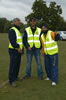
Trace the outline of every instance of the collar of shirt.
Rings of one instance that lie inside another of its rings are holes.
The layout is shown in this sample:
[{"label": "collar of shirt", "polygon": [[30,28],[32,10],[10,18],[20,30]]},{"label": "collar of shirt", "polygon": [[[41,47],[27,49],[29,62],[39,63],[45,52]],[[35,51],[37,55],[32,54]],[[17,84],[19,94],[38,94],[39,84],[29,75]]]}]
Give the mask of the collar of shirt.
[{"label": "collar of shirt", "polygon": [[12,26],[15,27],[19,30],[21,29],[19,26],[15,25]]},{"label": "collar of shirt", "polygon": [[36,30],[36,26],[34,30],[30,25],[33,35],[34,34]]}]

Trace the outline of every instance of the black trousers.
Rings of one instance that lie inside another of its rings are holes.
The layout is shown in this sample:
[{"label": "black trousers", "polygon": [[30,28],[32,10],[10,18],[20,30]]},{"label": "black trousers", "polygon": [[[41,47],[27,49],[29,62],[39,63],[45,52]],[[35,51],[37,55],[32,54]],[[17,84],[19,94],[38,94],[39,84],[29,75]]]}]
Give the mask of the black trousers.
[{"label": "black trousers", "polygon": [[21,58],[21,54],[17,52],[9,52],[10,57],[10,61],[9,74],[9,83],[11,83],[15,81],[18,77],[20,66]]}]

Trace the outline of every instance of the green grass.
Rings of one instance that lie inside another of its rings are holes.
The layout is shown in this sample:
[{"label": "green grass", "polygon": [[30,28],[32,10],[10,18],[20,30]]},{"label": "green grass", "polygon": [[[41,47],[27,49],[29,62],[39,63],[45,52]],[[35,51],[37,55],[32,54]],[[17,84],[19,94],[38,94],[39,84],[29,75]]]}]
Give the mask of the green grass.
[{"label": "green grass", "polygon": [[[17,82],[17,88],[13,88],[9,86],[11,85],[7,84],[4,87],[0,88],[0,100],[66,100],[66,41],[60,41],[58,42],[59,48],[59,82],[57,86],[56,87],[52,87],[51,85],[51,81],[39,80],[39,78],[37,76],[37,69],[35,60],[33,57],[32,70],[32,77],[29,79],[24,80],[19,82]],[[0,86],[4,81],[8,80],[8,75],[9,65],[9,61],[8,46],[8,35],[6,34],[0,34]],[[22,77],[25,75],[26,67],[26,52],[22,58],[21,66],[19,76]],[[44,61],[42,56],[41,55],[41,59],[44,72],[44,76],[46,77],[46,73],[44,67]]]}]

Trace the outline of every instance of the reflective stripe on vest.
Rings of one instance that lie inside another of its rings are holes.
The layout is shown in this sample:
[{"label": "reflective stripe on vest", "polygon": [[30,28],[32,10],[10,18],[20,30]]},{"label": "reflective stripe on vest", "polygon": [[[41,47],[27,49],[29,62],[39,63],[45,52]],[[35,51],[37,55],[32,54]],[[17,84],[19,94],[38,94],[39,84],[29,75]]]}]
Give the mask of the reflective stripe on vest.
[{"label": "reflective stripe on vest", "polygon": [[29,27],[25,29],[27,33],[27,37],[29,37],[27,39],[29,44],[32,49],[33,45],[37,48],[40,48],[40,41],[39,37],[40,35],[41,29],[37,27],[35,33],[34,32],[34,36],[30,27]]},{"label": "reflective stripe on vest", "polygon": [[[13,27],[10,29],[13,29],[15,31],[16,35],[16,43],[20,45],[19,46],[22,50],[23,47],[22,36],[20,32],[17,28]],[[9,43],[9,48],[10,48],[14,49],[14,47],[10,44],[12,43]],[[15,48],[15,50],[16,49],[18,48]]]},{"label": "reflective stripe on vest", "polygon": [[52,39],[51,34],[52,31],[49,30],[46,36],[46,39],[42,33],[41,37],[44,43],[44,53],[47,54],[52,55],[58,53],[58,49],[57,42]]}]

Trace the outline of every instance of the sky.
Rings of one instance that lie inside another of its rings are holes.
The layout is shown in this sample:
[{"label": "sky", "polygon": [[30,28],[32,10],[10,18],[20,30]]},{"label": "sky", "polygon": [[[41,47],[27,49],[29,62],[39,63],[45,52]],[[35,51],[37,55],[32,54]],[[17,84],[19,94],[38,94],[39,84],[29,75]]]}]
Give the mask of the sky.
[{"label": "sky", "polygon": [[[31,7],[32,9],[32,5],[35,0],[0,0],[0,18],[4,17],[8,19],[9,20],[14,20],[12,19],[17,17],[20,18],[23,23],[26,23],[25,18],[26,16],[32,12]],[[62,15],[66,21],[66,10],[65,12],[66,6],[66,0],[43,0],[46,1],[46,2],[48,6],[51,1],[54,1],[58,4],[56,5],[61,5],[61,7],[63,11]]]}]

